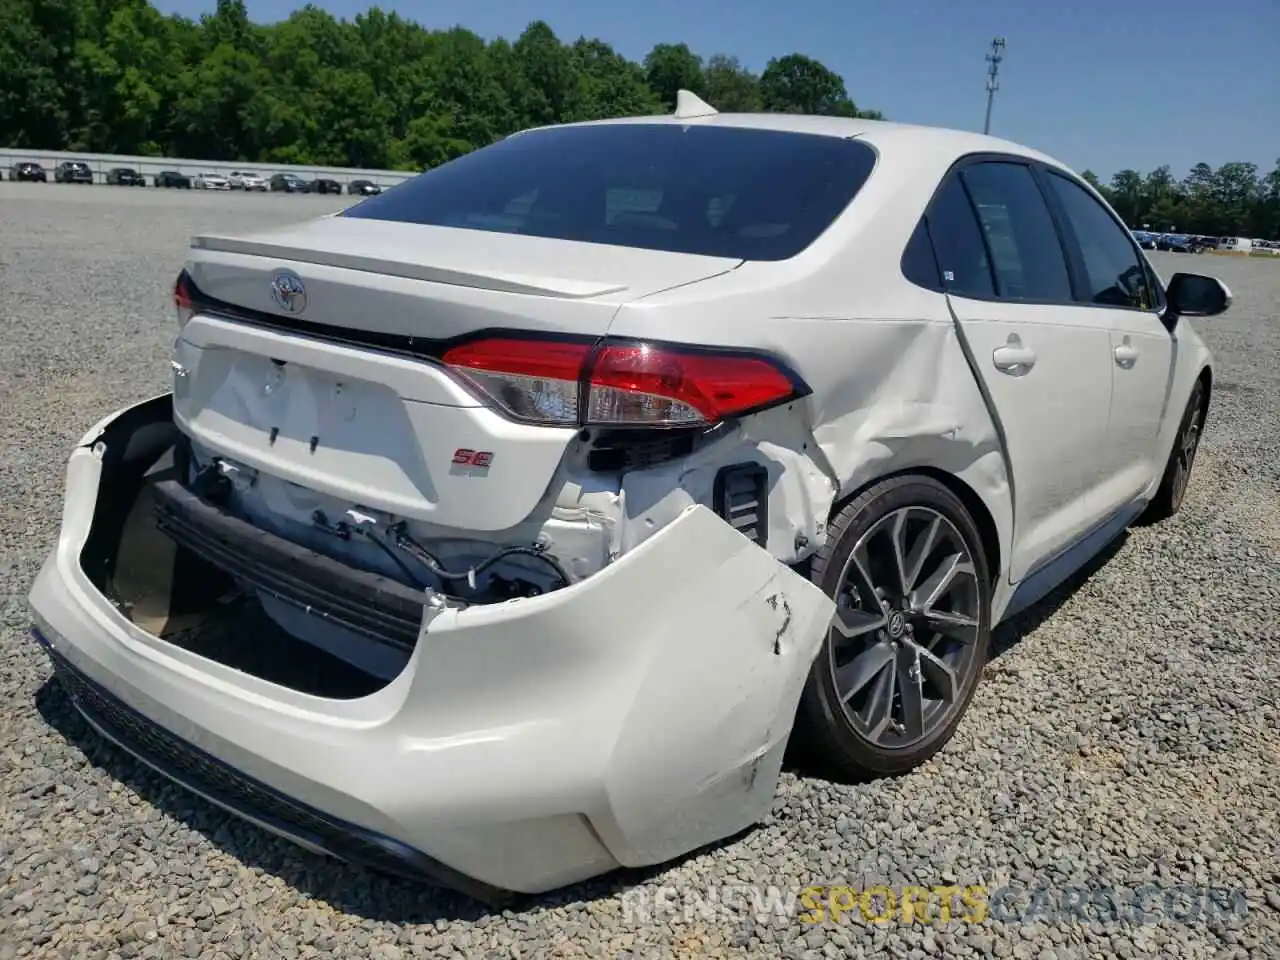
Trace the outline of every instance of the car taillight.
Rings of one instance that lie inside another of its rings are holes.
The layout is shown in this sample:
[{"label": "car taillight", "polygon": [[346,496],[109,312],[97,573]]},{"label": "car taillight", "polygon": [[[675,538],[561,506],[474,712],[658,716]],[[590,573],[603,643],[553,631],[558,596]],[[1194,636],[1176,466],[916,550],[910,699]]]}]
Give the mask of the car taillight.
[{"label": "car taillight", "polygon": [[476,341],[447,350],[442,360],[511,418],[526,422],[566,426],[667,427],[700,426],[767,408],[803,395],[808,389],[770,357],[754,353],[707,350],[608,338],[598,344],[521,338],[495,338]]},{"label": "car taillight", "polygon": [[179,328],[183,328],[194,314],[194,286],[188,273],[184,268],[178,276],[175,282],[173,297],[176,311]]},{"label": "car taillight", "polygon": [[452,348],[444,354],[443,361],[481,393],[491,399],[512,418],[527,422],[570,426],[578,423],[580,382],[583,366],[593,350],[590,344],[550,341],[496,338],[477,341]]}]

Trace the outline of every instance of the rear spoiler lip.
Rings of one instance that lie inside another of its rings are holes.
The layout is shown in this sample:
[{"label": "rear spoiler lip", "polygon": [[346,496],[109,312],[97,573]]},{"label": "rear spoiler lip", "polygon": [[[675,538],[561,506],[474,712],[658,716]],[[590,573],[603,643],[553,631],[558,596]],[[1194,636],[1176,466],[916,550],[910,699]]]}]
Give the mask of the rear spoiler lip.
[{"label": "rear spoiler lip", "polygon": [[366,257],[351,253],[320,249],[301,250],[295,246],[223,235],[206,234],[192,237],[190,248],[264,257],[333,267],[402,278],[510,293],[569,299],[588,299],[625,291],[629,284],[578,281],[568,279],[496,272],[461,271],[421,264]]}]

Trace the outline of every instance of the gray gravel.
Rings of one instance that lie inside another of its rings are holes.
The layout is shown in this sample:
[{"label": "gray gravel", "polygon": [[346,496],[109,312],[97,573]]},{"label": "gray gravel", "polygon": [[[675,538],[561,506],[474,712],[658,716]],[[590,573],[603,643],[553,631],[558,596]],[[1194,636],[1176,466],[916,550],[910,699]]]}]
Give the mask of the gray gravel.
[{"label": "gray gravel", "polygon": [[[236,957],[840,956],[1171,957],[1280,957],[1280,443],[1280,262],[1156,254],[1165,275],[1182,266],[1218,272],[1237,295],[1232,313],[1199,325],[1220,360],[1214,407],[1186,509],[1166,525],[1134,530],[1089,577],[1000,633],[997,656],[956,739],[935,761],[905,778],[848,788],[785,773],[769,823],[733,842],[663,870],[606,878],[495,916],[455,897],[335,865],[227,818],[96,741],[49,680],[47,662],[27,639],[26,591],[57,531],[68,446],[103,414],[166,387],[173,327],[168,297],[188,236],[200,229],[236,229],[338,208],[346,199],[5,184],[0,184],[0,539],[0,959],[13,956]],[[819,927],[698,900],[727,885],[793,888],[842,880],[860,884],[1119,888],[1197,885],[1244,892],[1245,913],[1137,923],[1095,918],[916,925],[849,923]],[[666,889],[669,907],[643,912]]]}]

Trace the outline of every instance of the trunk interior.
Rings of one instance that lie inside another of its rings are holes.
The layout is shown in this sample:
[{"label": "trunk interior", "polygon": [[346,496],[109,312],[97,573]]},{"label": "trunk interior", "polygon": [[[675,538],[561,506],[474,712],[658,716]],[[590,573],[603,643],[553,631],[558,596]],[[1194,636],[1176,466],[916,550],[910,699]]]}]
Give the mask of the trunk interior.
[{"label": "trunk interior", "polygon": [[[385,686],[395,674],[386,657],[371,670],[337,656],[285,629],[267,610],[272,601],[171,539],[157,524],[156,487],[181,477],[186,457],[184,437],[173,427],[168,396],[147,406],[147,423],[117,422],[104,433],[103,471],[91,534],[81,554],[81,565],[96,587],[137,627],[174,645],[259,678],[315,696],[348,700],[368,695]],[[347,642],[354,648],[363,642],[353,634]],[[302,622],[317,619],[297,610]],[[398,651],[402,666],[411,651]]]}]

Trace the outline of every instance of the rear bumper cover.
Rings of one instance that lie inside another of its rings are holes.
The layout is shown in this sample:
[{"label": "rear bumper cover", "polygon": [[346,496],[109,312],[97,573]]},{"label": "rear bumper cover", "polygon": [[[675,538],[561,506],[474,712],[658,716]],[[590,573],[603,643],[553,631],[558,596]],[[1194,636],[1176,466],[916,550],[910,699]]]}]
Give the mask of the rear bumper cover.
[{"label": "rear bumper cover", "polygon": [[357,700],[329,700],[292,691],[169,644],[128,621],[92,584],[78,561],[96,511],[101,474],[119,459],[108,452],[139,445],[142,432],[167,430],[167,395],[106,419],[87,435],[70,459],[62,531],[29,596],[35,625],[78,704],[94,724],[163,772],[251,820],[314,849],[427,877],[481,897],[493,889],[537,893],[625,866],[656,864],[733,834],[767,812],[802,685],[834,611],[827,596],[700,506],[691,508],[636,549],[586,581],[541,597],[438,613],[422,632],[405,670],[383,689]]}]

